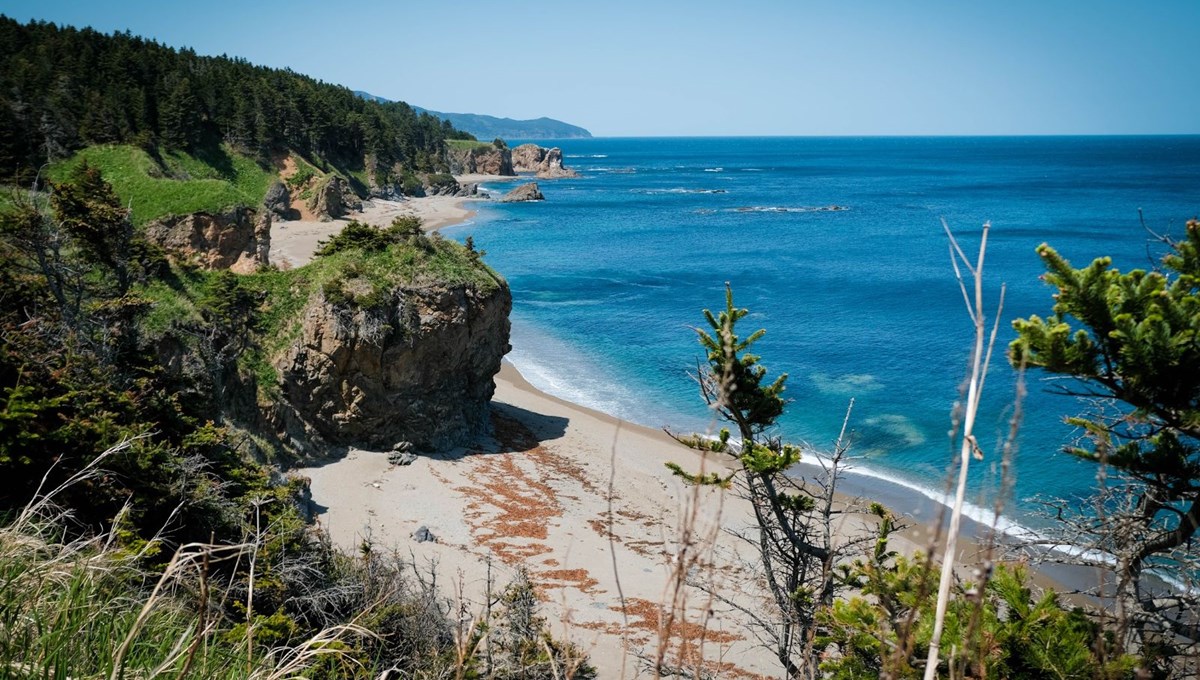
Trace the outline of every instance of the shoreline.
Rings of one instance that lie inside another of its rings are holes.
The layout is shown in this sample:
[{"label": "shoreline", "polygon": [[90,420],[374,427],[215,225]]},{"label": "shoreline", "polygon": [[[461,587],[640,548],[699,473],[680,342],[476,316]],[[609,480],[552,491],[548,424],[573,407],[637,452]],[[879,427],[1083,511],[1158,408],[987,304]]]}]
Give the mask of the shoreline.
[{"label": "shoreline", "polygon": [[[363,210],[339,218],[325,221],[311,220],[276,220],[272,223],[271,242],[268,260],[279,267],[298,267],[307,264],[321,241],[335,234],[351,221],[357,221],[381,228],[389,226],[395,217],[412,216],[420,218],[424,232],[435,232],[447,227],[468,224],[478,211],[467,206],[471,203],[488,202],[490,198],[482,196],[429,196],[406,198],[402,200],[370,199],[363,202]],[[480,175],[455,176],[462,184],[520,179],[500,176]]]},{"label": "shoreline", "polygon": [[[385,452],[352,449],[342,458],[293,472],[309,478],[318,526],[338,545],[353,552],[366,540],[384,550],[395,550],[454,586],[455,595],[477,613],[488,598],[489,577],[501,590],[521,566],[528,568],[554,635],[572,640],[590,654],[602,677],[643,677],[637,656],[658,645],[659,603],[673,601],[674,566],[688,556],[726,594],[754,607],[753,575],[740,566],[755,556],[728,533],[752,525],[749,505],[732,494],[685,485],[666,468],[666,461],[678,462],[687,469],[730,470],[723,459],[686,448],[662,432],[544,392],[531,384],[507,358],[495,380],[493,435],[447,453],[421,456],[412,466],[391,466]],[[681,632],[664,644],[685,646],[698,631],[705,632],[704,657],[714,663],[737,658],[737,665],[721,666],[722,672],[746,677],[778,674],[774,658],[756,645],[744,614],[720,606],[697,590],[687,589]],[[839,484],[838,503],[848,508],[858,500],[879,500],[912,525],[892,539],[893,549],[905,554],[926,550],[942,504],[916,490],[879,476],[849,471]],[[464,205],[479,198],[431,197],[379,205],[371,218],[389,220],[404,208],[436,216],[428,231],[462,224],[476,213]],[[976,563],[988,527],[968,520],[957,558],[964,567]],[[863,532],[864,516],[848,513],[840,518],[834,534],[844,536]],[[1031,573],[1035,584],[1063,591],[1054,572],[1043,567]],[[437,540],[418,544],[411,535],[424,526]],[[324,238],[342,227],[335,221],[318,224]],[[1095,583],[1078,572],[1062,582]]]}]

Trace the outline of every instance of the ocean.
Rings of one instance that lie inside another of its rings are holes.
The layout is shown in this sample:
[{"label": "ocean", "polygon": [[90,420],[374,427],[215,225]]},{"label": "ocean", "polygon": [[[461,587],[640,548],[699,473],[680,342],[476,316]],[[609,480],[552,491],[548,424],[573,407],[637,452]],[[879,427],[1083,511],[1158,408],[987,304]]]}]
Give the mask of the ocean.
[{"label": "ocean", "polygon": [[[972,463],[971,503],[991,508],[999,485],[1000,443],[1009,431],[1016,376],[1003,357],[1014,318],[1049,314],[1053,303],[1035,247],[1046,241],[1078,267],[1108,255],[1120,269],[1153,267],[1163,250],[1148,231],[1179,236],[1186,220],[1200,213],[1200,136],[1182,137],[790,138],[601,138],[537,143],[562,147],[566,164],[582,177],[538,182],[547,199],[541,203],[483,204],[473,221],[444,232],[460,240],[469,235],[513,288],[512,362],[532,384],[546,392],[643,425],[709,433],[719,429],[690,376],[703,356],[694,329],[704,325],[701,310],[722,308],[725,282],[731,283],[736,304],[752,311],[739,325],[743,335],[762,327],[768,332],[755,348],[771,375],[787,372],[789,405],[775,433],[820,451],[833,446],[851,397],[855,476],[844,487],[919,512],[919,499],[942,498],[954,454],[948,434],[968,362],[973,333],[953,271],[941,222],[944,218],[969,254],[978,248],[981,224],[991,221],[985,276],[990,319],[1002,282],[1007,289],[997,349],[976,431],[985,460]],[[1061,451],[1080,436],[1062,418],[1082,410],[1076,399],[1051,393],[1055,381],[1031,371],[1015,453],[1013,489],[1005,504],[1007,518],[1027,527],[1046,526],[1037,502],[1042,498],[1084,499],[1095,484],[1096,467]],[[484,186],[500,193],[513,185],[494,183]]]}]

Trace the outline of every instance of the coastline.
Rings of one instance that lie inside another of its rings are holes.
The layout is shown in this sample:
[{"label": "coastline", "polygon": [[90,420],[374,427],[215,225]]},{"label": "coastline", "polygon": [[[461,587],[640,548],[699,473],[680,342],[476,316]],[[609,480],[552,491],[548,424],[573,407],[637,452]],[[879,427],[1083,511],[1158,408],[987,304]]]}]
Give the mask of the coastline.
[{"label": "coastline", "polygon": [[[524,566],[537,587],[554,634],[573,640],[588,652],[603,677],[644,677],[640,656],[653,655],[656,645],[695,647],[702,637],[702,655],[725,674],[749,677],[777,674],[776,662],[753,638],[746,615],[718,604],[698,590],[684,588],[683,621],[664,643],[659,634],[660,603],[676,601],[677,565],[689,562],[726,595],[753,609],[761,596],[745,563],[754,561],[753,551],[729,533],[752,526],[752,514],[745,502],[726,492],[685,486],[665,468],[669,460],[691,470],[728,471],[724,461],[684,447],[663,433],[542,392],[506,360],[497,378],[493,409],[494,435],[448,453],[422,456],[410,466],[391,466],[385,452],[353,449],[341,459],[295,471],[310,480],[318,524],[337,545],[354,552],[367,540],[376,548],[408,556],[418,568],[433,571],[476,616],[485,609],[489,577],[499,590]],[[914,517],[910,528],[893,538],[893,549],[906,554],[927,549],[940,504],[892,481],[850,472],[837,503],[852,508],[860,499],[879,500],[900,514]],[[396,214],[422,214],[430,231],[464,222],[475,213],[465,205],[479,199],[431,197],[397,202],[379,201],[360,220],[388,223]],[[298,250],[337,231],[345,221],[288,225],[279,250],[295,267],[307,261]],[[846,513],[834,533],[843,536],[859,532],[872,520]],[[964,567],[977,562],[979,543],[964,539],[957,559]],[[437,540],[418,544],[411,536],[424,526]],[[1034,579],[1041,586],[1057,586],[1044,573]]]}]

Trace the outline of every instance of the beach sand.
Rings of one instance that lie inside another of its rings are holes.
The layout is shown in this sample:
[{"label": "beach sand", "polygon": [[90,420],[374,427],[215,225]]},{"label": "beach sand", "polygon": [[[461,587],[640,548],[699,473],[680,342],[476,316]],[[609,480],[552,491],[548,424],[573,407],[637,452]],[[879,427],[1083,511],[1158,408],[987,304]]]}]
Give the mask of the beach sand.
[{"label": "beach sand", "polygon": [[363,210],[342,219],[326,221],[304,220],[276,220],[272,226],[269,258],[271,263],[283,267],[299,267],[309,262],[320,241],[340,231],[351,219],[381,227],[387,227],[397,217],[411,215],[421,218],[425,231],[432,231],[468,220],[476,213],[468,207],[471,203],[488,200],[483,198],[469,198],[449,196],[433,196],[418,198],[409,198],[402,201],[375,199],[365,201]]},{"label": "beach sand", "polygon": [[[776,667],[745,628],[745,620],[694,589],[673,590],[682,573],[709,581],[721,594],[757,608],[762,605],[742,587],[753,577],[738,566],[752,554],[741,555],[740,541],[719,531],[723,527],[748,527],[748,509],[724,491],[686,487],[664,467],[671,460],[698,470],[701,457],[660,432],[630,424],[536,391],[507,362],[497,377],[493,411],[494,436],[448,454],[421,456],[411,466],[390,466],[385,452],[354,450],[338,461],[297,471],[310,479],[320,525],[337,545],[355,550],[368,535],[378,549],[411,552],[418,565],[436,564],[441,582],[450,585],[475,613],[483,612],[489,561],[499,589],[524,565],[538,589],[551,631],[580,645],[604,678],[651,677],[643,659],[655,657],[664,643],[669,663],[700,650],[721,677],[771,675]],[[659,634],[661,603],[682,617],[672,625],[670,638]],[[438,541],[415,543],[411,534],[424,525]],[[726,469],[709,462],[708,470]]]}]

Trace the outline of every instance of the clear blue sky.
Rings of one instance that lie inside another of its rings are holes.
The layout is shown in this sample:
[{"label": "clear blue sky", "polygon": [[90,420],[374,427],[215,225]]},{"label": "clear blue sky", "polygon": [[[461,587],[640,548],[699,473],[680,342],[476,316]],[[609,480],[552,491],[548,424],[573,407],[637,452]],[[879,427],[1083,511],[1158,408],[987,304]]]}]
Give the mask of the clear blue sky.
[{"label": "clear blue sky", "polygon": [[1016,0],[844,1],[770,0],[665,2],[612,0],[559,2],[446,0],[235,2],[0,0],[0,12],[22,21],[34,18],[107,31],[124,30],[203,53],[234,55],[437,110],[529,118],[545,115],[587,127],[596,135],[807,135],[1200,133],[1200,0]]}]

